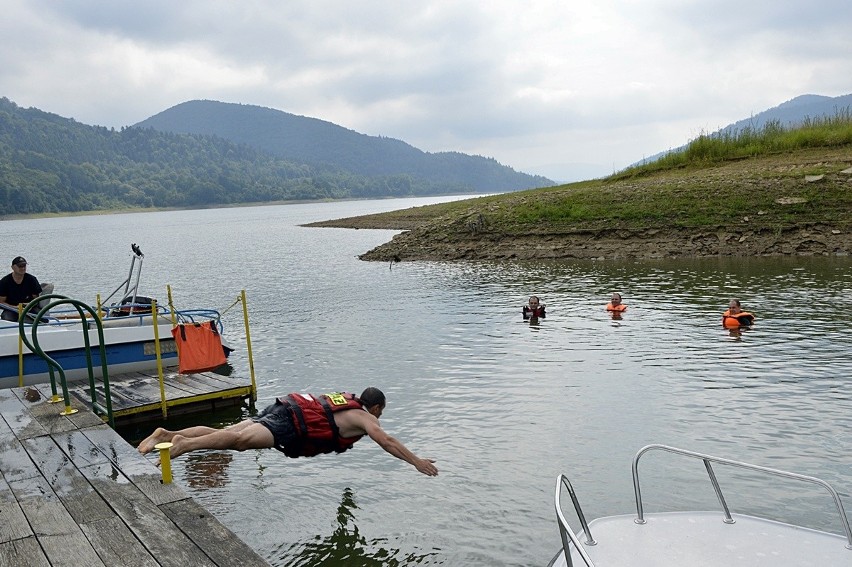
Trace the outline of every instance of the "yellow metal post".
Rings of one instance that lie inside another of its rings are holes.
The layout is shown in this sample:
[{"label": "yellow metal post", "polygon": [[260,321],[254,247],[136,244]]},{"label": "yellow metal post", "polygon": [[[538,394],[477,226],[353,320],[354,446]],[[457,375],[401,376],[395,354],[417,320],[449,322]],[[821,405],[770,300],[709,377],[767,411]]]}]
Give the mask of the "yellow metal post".
[{"label": "yellow metal post", "polygon": [[174,308],[171,288],[169,283],[167,286],[167,291],[168,303],[171,316],[172,325],[173,327],[177,324],[175,308]]},{"label": "yellow metal post", "polygon": [[78,410],[73,408],[69,405],[66,405],[65,408],[59,415],[65,416],[74,414],[78,412]]},{"label": "yellow metal post", "polygon": [[250,369],[251,386],[252,394],[252,400],[257,401],[257,395],[256,382],[251,343],[249,326],[249,322],[245,288],[241,292],[241,300],[243,309],[246,337],[247,351]]},{"label": "yellow metal post", "polygon": [[155,445],[155,449],[159,451],[161,469],[162,473],[162,480],[163,484],[170,484],[172,481],[172,474],[170,462],[170,448],[174,445],[170,442],[163,442]]},{"label": "yellow metal post", "polygon": [[161,351],[159,336],[158,314],[156,301],[155,298],[152,302],[152,310],[154,337],[155,351],[158,373],[161,401],[161,409],[164,420],[167,418],[167,409],[165,392],[164,387],[164,374],[162,366]]}]

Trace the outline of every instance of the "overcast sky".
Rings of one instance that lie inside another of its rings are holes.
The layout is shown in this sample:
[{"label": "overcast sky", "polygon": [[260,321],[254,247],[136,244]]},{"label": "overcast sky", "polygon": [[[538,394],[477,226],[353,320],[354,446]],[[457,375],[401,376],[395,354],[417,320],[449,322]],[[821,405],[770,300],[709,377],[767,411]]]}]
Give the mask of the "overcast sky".
[{"label": "overcast sky", "polygon": [[428,152],[451,150],[491,157],[520,171],[542,174],[557,180],[603,175],[806,93],[834,96],[852,93],[852,2],[848,0],[530,0],[308,1],[120,0],[88,1],[0,0],[0,93],[22,107],[35,107],[86,123],[118,128],[130,125],[186,100],[206,99],[263,106],[326,120],[363,133],[397,138]]}]

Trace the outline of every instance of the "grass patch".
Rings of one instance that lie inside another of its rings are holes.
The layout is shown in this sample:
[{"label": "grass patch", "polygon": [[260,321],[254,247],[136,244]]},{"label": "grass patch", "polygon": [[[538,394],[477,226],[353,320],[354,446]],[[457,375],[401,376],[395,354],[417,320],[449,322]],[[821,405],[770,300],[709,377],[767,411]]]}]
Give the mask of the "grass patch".
[{"label": "grass patch", "polygon": [[734,131],[728,131],[712,134],[701,134],[682,150],[668,153],[654,162],[631,167],[613,175],[609,179],[623,179],[655,172],[690,166],[704,166],[715,163],[807,148],[833,148],[852,144],[852,110],[848,107],[836,111],[835,115],[816,118],[806,118],[800,126],[792,128],[786,128],[777,120],[768,121],[761,129],[747,127]]}]

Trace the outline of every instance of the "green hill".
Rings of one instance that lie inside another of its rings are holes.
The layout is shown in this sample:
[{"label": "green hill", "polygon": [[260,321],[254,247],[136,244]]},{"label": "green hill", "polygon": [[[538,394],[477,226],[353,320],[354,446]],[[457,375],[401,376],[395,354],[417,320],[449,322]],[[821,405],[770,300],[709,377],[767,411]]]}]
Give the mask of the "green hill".
[{"label": "green hill", "polygon": [[364,176],[407,176],[434,186],[466,188],[465,192],[500,192],[555,185],[550,179],[517,172],[493,159],[454,152],[427,153],[397,139],[365,135],[329,122],[263,107],[204,100],[184,102],[143,121],[134,126],[176,133],[211,135],[261,150],[293,162],[330,167]]},{"label": "green hill", "polygon": [[[293,200],[372,198],[485,192],[475,187],[488,186],[490,191],[508,190],[482,172],[483,185],[474,185],[452,177],[449,166],[441,176],[425,179],[402,173],[378,175],[350,172],[328,163],[303,163],[215,136],[161,132],[148,128],[129,127],[118,130],[88,125],[34,108],[24,109],[6,98],[0,98],[0,199],[3,216],[147,208],[200,207]],[[530,182],[528,187],[546,184]]]}]

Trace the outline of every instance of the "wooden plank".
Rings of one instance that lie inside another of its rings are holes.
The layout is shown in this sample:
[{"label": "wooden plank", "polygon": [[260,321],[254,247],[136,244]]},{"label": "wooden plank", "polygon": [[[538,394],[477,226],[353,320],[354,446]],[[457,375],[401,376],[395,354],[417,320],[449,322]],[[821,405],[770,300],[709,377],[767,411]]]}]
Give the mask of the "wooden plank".
[{"label": "wooden plank", "polygon": [[[157,380],[148,380],[143,378],[139,378],[128,381],[123,381],[112,386],[112,389],[131,399],[144,403],[160,402],[161,401],[159,384]],[[186,392],[173,388],[168,384],[163,384],[167,399],[175,399],[188,396]]]},{"label": "wooden plank", "polygon": [[[110,391],[113,411],[115,413],[123,409],[136,407],[140,403],[136,399],[127,396],[121,389],[117,389],[113,386]],[[91,407],[91,397],[87,389],[74,389],[73,394],[80,402],[84,403],[86,407]],[[104,390],[102,386],[96,386],[96,400],[101,406],[106,407],[106,400]]]},{"label": "wooden plank", "polygon": [[45,479],[40,474],[39,476],[12,481],[9,484],[36,536],[40,538],[47,535],[59,535],[80,532],[79,527]]},{"label": "wooden plank", "polygon": [[243,542],[231,536],[231,532],[193,500],[189,499],[160,506],[167,516],[177,525],[218,565],[226,566],[237,565],[248,567],[269,567],[268,563]]},{"label": "wooden plank", "polygon": [[26,407],[14,393],[12,390],[0,390],[0,410],[7,425],[13,431],[18,438],[26,438],[46,434],[47,430],[30,414]]},{"label": "wooden plank", "polygon": [[[51,436],[56,444],[62,451],[74,464],[78,469],[92,464],[109,462],[108,456],[103,452],[103,448],[95,445],[87,435],[85,431],[77,430],[70,432],[58,433]],[[98,427],[107,427],[101,422]],[[106,445],[105,449],[108,451],[112,448]]]},{"label": "wooden plank", "polygon": [[48,560],[35,537],[31,536],[26,538],[0,544],[0,567],[51,567]]},{"label": "wooden plank", "polygon": [[28,391],[0,391],[4,408],[0,417],[0,567],[75,565],[98,567],[117,565],[167,566],[268,565],[265,561],[193,500],[176,483],[162,484],[160,470],[87,409],[66,418],[55,411],[65,405],[48,404],[44,395],[24,397]]},{"label": "wooden plank", "polygon": [[[111,462],[120,469],[124,476],[135,485],[156,504],[160,504],[185,499],[189,497],[177,483],[163,484],[161,471],[150,461],[107,426],[87,429],[83,432],[93,444],[104,450]],[[96,471],[83,473],[91,477],[96,476]],[[105,469],[104,475],[112,473]]]},{"label": "wooden plank", "polygon": [[42,397],[37,389],[33,388],[17,388],[10,391],[17,396],[21,402],[29,411],[32,417],[36,419],[48,433],[66,431],[70,431],[76,428],[74,424],[65,417],[59,414],[65,409],[64,401],[56,403],[50,403],[47,398]]},{"label": "wooden plank", "polygon": [[156,567],[160,564],[153,558],[125,524],[117,516],[92,523],[80,524],[82,530],[101,559],[107,566],[124,565],[136,567]]},{"label": "wooden plank", "polygon": [[40,473],[19,440],[12,435],[2,435],[0,438],[0,472],[8,483],[22,479],[40,476]]},{"label": "wooden plank", "polygon": [[[87,383],[76,382],[69,385],[69,395],[72,407],[79,409],[84,407],[89,409],[91,405],[91,399],[88,393],[88,387]],[[66,417],[77,429],[89,426],[103,423],[102,419],[93,413],[88,411],[79,411]],[[37,388],[42,396],[48,400],[52,397],[52,392],[49,384],[37,384],[32,387]],[[59,403],[64,406],[64,400]]]},{"label": "wooden plank", "polygon": [[193,379],[192,375],[186,375],[176,374],[166,378],[169,382],[194,395],[197,394],[206,393],[209,389],[204,385],[200,384],[197,380]]},{"label": "wooden plank", "polygon": [[40,476],[11,482],[9,484],[37,538],[39,545],[52,565],[74,564],[90,567],[104,567],[102,563],[86,537],[63,503],[53,491],[45,478]]},{"label": "wooden plank", "polygon": [[164,566],[182,567],[193,566],[211,566],[215,565],[175,524],[134,485],[124,478],[124,482],[108,480],[96,475],[97,471],[102,465],[95,465],[90,467],[86,467],[81,471],[149,552]]},{"label": "wooden plank", "polygon": [[250,386],[250,381],[240,377],[225,376],[208,372],[199,374],[192,375],[194,379],[208,385],[212,389],[222,390],[240,387]]},{"label": "wooden plank", "polygon": [[[77,524],[94,521],[114,516],[114,514],[72,462],[51,437],[45,436],[23,441],[23,444],[54,492]],[[102,462],[107,462],[106,458],[97,450]],[[90,447],[91,443],[83,437]]]},{"label": "wooden plank", "polygon": [[107,567],[100,558],[86,536],[78,526],[75,533],[43,536],[38,538],[38,542],[45,553],[51,565],[55,566],[64,565],[72,565],[76,567]]},{"label": "wooden plank", "polygon": [[[16,539],[20,539],[34,535],[28,523],[7,482],[0,475],[0,543],[7,543]],[[0,556],[2,556],[2,551],[0,551]]]}]

